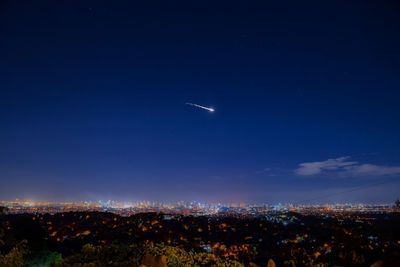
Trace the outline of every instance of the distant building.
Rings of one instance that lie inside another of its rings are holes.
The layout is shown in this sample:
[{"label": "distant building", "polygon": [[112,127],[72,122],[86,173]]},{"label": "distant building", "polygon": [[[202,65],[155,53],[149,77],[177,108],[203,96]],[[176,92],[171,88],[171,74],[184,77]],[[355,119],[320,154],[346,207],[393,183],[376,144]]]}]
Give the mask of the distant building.
[{"label": "distant building", "polygon": [[397,199],[395,202],[395,208],[400,209],[400,199]]}]

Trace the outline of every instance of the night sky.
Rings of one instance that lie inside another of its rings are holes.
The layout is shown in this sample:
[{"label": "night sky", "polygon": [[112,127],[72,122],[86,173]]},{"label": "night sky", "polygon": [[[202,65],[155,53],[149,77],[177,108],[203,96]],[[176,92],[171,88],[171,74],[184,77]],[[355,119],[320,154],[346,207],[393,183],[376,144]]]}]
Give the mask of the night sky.
[{"label": "night sky", "polygon": [[[111,199],[126,201],[149,200],[169,202],[178,200],[232,203],[327,203],[344,202],[393,203],[400,194],[400,5],[389,1],[181,1],[9,1],[0,2],[0,199],[28,198],[38,200],[88,200]],[[214,113],[184,104],[187,102],[214,108]]]}]

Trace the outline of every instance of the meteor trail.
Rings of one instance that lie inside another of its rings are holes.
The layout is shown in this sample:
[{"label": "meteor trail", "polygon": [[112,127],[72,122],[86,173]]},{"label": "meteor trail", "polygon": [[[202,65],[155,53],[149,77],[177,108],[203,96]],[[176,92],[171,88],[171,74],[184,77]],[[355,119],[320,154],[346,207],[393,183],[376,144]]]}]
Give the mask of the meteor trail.
[{"label": "meteor trail", "polygon": [[216,110],[213,108],[207,107],[192,103],[187,102],[187,103],[184,104],[199,108],[206,110],[210,112],[214,112]]}]

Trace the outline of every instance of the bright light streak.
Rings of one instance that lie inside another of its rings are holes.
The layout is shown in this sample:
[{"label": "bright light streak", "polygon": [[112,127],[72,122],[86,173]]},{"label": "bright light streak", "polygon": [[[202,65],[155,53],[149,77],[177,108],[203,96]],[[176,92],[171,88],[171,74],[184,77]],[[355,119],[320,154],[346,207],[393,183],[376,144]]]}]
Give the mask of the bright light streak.
[{"label": "bright light streak", "polygon": [[215,112],[215,109],[214,108],[202,106],[197,104],[191,103],[190,104],[189,102],[185,104],[188,105],[199,108],[206,110],[210,112]]}]

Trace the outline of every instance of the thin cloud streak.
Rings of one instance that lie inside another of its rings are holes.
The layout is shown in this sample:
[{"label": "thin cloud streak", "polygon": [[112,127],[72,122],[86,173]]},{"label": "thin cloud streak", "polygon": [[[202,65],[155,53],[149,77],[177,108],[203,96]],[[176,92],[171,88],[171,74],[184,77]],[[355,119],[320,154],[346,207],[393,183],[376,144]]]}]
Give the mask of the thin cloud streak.
[{"label": "thin cloud streak", "polygon": [[335,174],[339,177],[360,176],[377,176],[396,175],[400,175],[400,166],[390,166],[370,164],[361,163],[356,161],[350,161],[350,157],[346,156],[332,159],[328,159],[323,161],[310,162],[300,163],[297,169],[294,170],[295,174],[302,176],[312,176],[324,174]]}]

